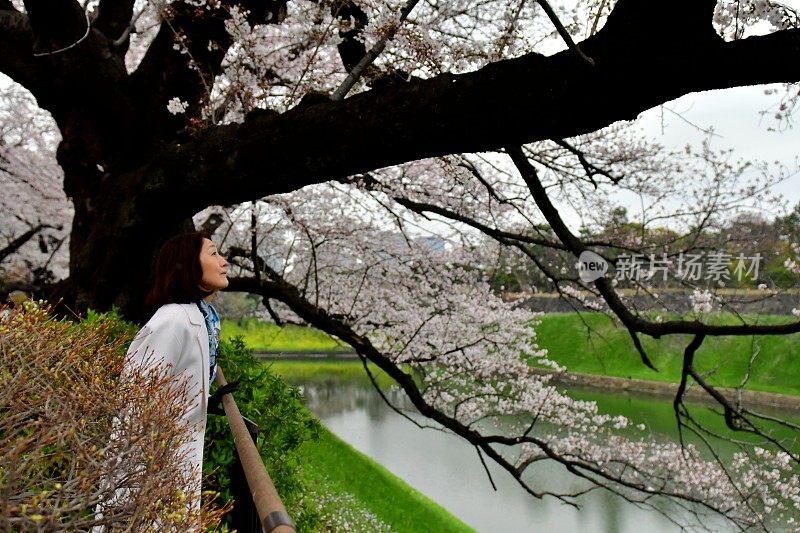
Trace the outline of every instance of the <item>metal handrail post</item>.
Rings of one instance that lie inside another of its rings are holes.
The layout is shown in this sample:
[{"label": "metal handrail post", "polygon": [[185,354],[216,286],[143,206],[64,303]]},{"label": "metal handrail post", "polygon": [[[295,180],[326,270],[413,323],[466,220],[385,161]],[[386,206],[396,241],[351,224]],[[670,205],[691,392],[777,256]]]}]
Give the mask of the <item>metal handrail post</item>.
[{"label": "metal handrail post", "polygon": [[[234,441],[258,515],[265,533],[296,533],[294,523],[289,516],[280,498],[255,446],[232,394],[224,394],[222,398],[223,407],[230,426]],[[222,369],[217,365],[216,380],[220,387],[227,384]]]}]

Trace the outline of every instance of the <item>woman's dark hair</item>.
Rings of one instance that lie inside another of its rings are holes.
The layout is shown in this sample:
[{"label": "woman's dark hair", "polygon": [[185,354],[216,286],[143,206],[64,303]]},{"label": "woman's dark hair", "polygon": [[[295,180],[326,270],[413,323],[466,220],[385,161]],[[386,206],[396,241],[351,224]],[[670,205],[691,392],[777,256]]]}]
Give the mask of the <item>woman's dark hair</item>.
[{"label": "woman's dark hair", "polygon": [[200,262],[200,255],[204,239],[210,238],[201,232],[193,232],[176,235],[170,238],[162,245],[156,257],[153,285],[146,298],[145,305],[149,310],[154,311],[163,305],[170,303],[189,303],[196,302],[210,294],[210,291],[203,290],[200,286],[202,279],[202,268]]}]

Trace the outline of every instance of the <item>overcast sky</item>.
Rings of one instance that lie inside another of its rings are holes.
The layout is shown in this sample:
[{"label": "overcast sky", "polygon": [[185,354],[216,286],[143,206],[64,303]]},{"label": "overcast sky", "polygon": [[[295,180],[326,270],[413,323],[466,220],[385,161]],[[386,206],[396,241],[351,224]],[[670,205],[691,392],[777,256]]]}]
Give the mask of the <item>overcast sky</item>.
[{"label": "overcast sky", "polygon": [[[713,126],[715,134],[712,143],[715,148],[733,148],[738,156],[744,159],[772,161],[779,161],[791,169],[796,170],[800,153],[800,115],[787,123],[780,123],[773,118],[781,96],[785,92],[782,84],[711,91],[687,95],[663,106],[680,113],[679,117],[670,112],[654,109],[642,114],[642,124],[651,136],[666,145],[679,147],[688,142],[699,143],[707,136],[695,126],[707,129]],[[796,173],[794,178],[783,183],[777,188],[795,205],[800,199],[800,182]],[[778,94],[764,95],[766,88],[777,88]],[[761,111],[768,111],[767,115],[760,115]],[[781,125],[784,131],[775,131]],[[662,131],[662,119],[665,126]]]},{"label": "overcast sky", "polygon": [[[792,177],[775,187],[773,191],[784,196],[789,210],[800,201],[800,174],[798,170],[800,154],[800,108],[796,117],[788,122],[778,122],[773,118],[785,90],[783,85],[744,87],[690,94],[656,108],[644,112],[640,117],[639,123],[647,136],[668,148],[680,149],[690,142],[698,151],[703,140],[709,137],[703,130],[713,128],[714,134],[711,138],[711,145],[714,150],[734,149],[733,158],[755,161],[778,162],[787,168]],[[640,204],[629,195],[620,194],[613,197],[628,208],[631,219],[635,219]],[[559,206],[563,216],[573,230],[577,230],[581,223],[577,215],[565,206]],[[779,212],[762,212],[765,217],[772,218],[783,213]],[[764,94],[767,88],[775,88],[779,93],[770,95]],[[763,116],[761,111],[769,111]],[[779,126],[783,131],[776,131]]]},{"label": "overcast sky", "polygon": [[[785,90],[782,84],[766,86],[744,87],[690,94],[663,105],[679,115],[657,107],[642,114],[639,121],[644,128],[646,135],[669,148],[681,148],[688,143],[698,148],[707,135],[696,127],[708,129],[713,126],[712,148],[718,150],[731,148],[735,150],[734,157],[754,161],[781,162],[792,174],[791,178],[775,187],[774,191],[784,196],[790,209],[800,202],[800,130],[800,105],[797,110],[797,117],[788,124],[784,123],[782,131],[769,131],[780,125],[773,118]],[[578,217],[568,209],[564,209],[561,214],[575,231],[581,225]],[[628,207],[630,214],[636,213],[638,202],[629,201],[625,195],[617,195],[617,199]],[[764,26],[751,27],[747,34],[760,34],[772,31]],[[800,10],[800,0],[782,0],[781,4]],[[766,88],[777,88],[777,94],[769,95],[764,94]],[[762,213],[770,218],[780,213]],[[800,91],[800,85],[794,84],[794,92]],[[769,111],[763,117],[761,111]]]}]

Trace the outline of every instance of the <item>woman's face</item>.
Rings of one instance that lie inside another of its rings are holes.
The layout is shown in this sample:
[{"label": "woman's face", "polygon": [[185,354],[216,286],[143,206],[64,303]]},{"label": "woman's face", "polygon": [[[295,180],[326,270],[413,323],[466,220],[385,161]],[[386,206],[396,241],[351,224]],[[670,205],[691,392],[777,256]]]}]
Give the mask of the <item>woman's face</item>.
[{"label": "woman's face", "polygon": [[227,268],[228,264],[222,256],[218,252],[214,243],[208,239],[204,239],[200,255],[200,262],[202,270],[202,277],[201,284],[202,288],[207,290],[216,291],[226,288],[229,283],[227,276]]}]

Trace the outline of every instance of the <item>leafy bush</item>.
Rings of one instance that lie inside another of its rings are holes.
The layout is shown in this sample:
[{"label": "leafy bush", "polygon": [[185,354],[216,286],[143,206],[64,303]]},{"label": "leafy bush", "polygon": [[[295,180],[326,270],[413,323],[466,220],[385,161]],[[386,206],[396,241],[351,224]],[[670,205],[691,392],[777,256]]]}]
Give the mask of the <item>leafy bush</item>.
[{"label": "leafy bush", "polygon": [[[187,404],[175,387],[169,387],[170,381],[154,372],[134,372],[130,379],[118,380],[132,329],[111,316],[99,317],[80,323],[54,320],[45,306],[27,302],[15,310],[0,309],[0,530],[33,530],[64,531],[85,530],[97,524],[137,531],[152,528],[155,521],[163,531],[186,531],[196,527],[198,517],[192,510],[193,491],[186,491],[188,482],[173,451],[189,434],[177,421]],[[219,522],[220,510],[206,503],[202,526],[213,529]],[[100,501],[105,503],[102,517],[93,512]],[[117,416],[128,410],[136,412],[136,417]],[[114,498],[123,490],[124,498]]]},{"label": "leafy bush", "polygon": [[86,316],[80,323],[85,327],[91,327],[102,328],[108,342],[118,342],[122,344],[121,353],[124,354],[127,349],[127,346],[138,332],[139,328],[136,324],[126,321],[120,316],[116,307],[113,307],[110,311],[102,313],[89,309]]},{"label": "leafy bush", "polygon": [[[299,390],[286,384],[253,356],[240,337],[227,341],[222,341],[219,348],[218,360],[228,382],[239,381],[241,387],[233,394],[241,413],[259,426],[258,449],[266,467],[287,509],[297,524],[299,531],[310,531],[317,527],[319,519],[315,508],[309,506],[299,472],[301,465],[300,445],[309,440],[317,438],[320,423],[299,403],[301,398]],[[209,415],[206,433],[206,451],[204,463],[204,482],[209,489],[219,492],[224,501],[232,498],[228,468],[234,459],[234,447],[227,419],[221,416]]]}]

